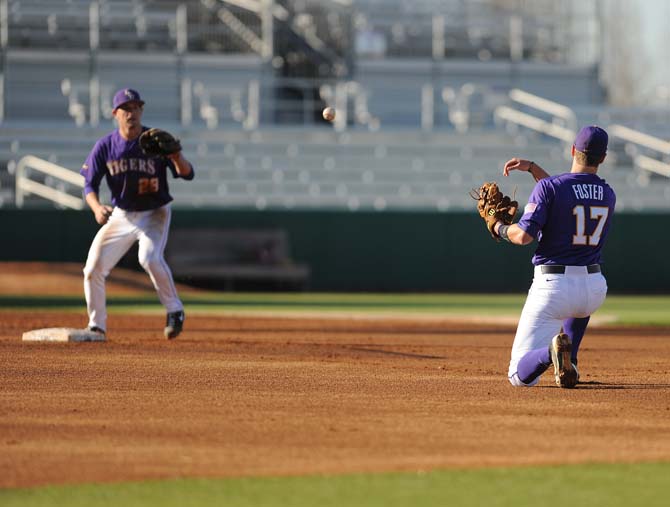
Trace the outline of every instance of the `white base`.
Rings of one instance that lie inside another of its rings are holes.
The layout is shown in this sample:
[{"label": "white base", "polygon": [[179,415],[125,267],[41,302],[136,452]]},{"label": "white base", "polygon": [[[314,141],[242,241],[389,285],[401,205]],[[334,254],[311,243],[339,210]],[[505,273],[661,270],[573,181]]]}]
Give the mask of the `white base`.
[{"label": "white base", "polygon": [[104,342],[106,339],[104,334],[92,332],[86,329],[66,328],[44,328],[30,331],[23,333],[22,341],[39,342]]}]

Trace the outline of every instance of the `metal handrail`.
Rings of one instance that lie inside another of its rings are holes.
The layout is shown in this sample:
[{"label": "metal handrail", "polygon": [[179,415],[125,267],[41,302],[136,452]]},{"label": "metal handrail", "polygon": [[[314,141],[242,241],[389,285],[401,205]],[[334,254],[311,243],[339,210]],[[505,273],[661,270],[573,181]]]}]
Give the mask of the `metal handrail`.
[{"label": "metal handrail", "polygon": [[[507,106],[500,106],[494,110],[495,117],[506,121],[511,122],[556,138],[571,144],[577,133],[570,129],[560,126]],[[650,135],[616,124],[607,126],[610,136],[619,138],[629,143],[647,148],[666,155],[670,155],[670,143]],[[670,178],[670,164],[645,155],[637,154],[632,158],[635,166],[641,169]]]},{"label": "metal handrail", "polygon": [[636,155],[633,159],[635,165],[640,168],[666,177],[670,178],[670,164],[662,162],[647,156],[643,155]]},{"label": "metal handrail", "polygon": [[530,93],[520,89],[513,89],[508,93],[511,100],[550,114],[567,122],[568,126],[574,129],[576,125],[576,115],[570,108],[564,105],[544,98]]},{"label": "metal handrail", "polygon": [[[260,15],[264,6],[261,1],[257,0],[222,0],[222,2],[234,5],[237,7],[242,8]],[[272,10],[272,14],[278,19],[284,21],[288,19],[290,14],[289,14],[288,10],[279,4],[272,4],[271,8]]]},{"label": "metal handrail", "polygon": [[[662,154],[665,158],[670,155],[670,142],[630,128],[617,124],[613,124],[608,127],[608,131],[611,136],[621,139],[630,144],[640,146]],[[633,161],[635,166],[641,169],[670,178],[670,164],[642,154],[634,154]]]},{"label": "metal handrail", "polygon": [[[570,108],[561,104],[527,92],[517,88],[510,90],[508,95],[510,100],[548,114],[553,117],[551,122],[508,106],[499,106],[494,111],[494,117],[508,121],[542,133],[568,143],[572,143],[576,134],[576,115]],[[560,122],[555,121],[557,118]]]},{"label": "metal handrail", "polygon": [[613,124],[608,127],[608,131],[610,135],[617,137],[628,142],[640,145],[662,153],[666,155],[670,155],[670,142],[668,142],[650,135],[644,133],[618,124]]},{"label": "metal handrail", "polygon": [[16,185],[15,198],[15,203],[18,208],[23,207],[25,195],[30,194],[38,195],[59,205],[74,209],[80,210],[84,208],[84,200],[80,197],[76,197],[47,185],[31,180],[27,173],[28,169],[37,171],[70,184],[83,188],[84,186],[84,177],[68,169],[50,162],[31,155],[28,155],[21,158],[17,164],[15,184]]},{"label": "metal handrail", "polygon": [[517,124],[569,143],[573,142],[576,132],[569,128],[563,127],[526,113],[524,113],[507,106],[498,106],[494,111],[495,117],[504,120]]}]

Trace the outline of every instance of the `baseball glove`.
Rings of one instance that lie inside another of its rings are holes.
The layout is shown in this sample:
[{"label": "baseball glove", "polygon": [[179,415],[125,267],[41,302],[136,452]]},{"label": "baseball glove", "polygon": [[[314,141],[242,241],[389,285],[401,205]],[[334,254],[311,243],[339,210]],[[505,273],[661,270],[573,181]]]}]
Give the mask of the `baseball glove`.
[{"label": "baseball glove", "polygon": [[518,202],[503,194],[495,182],[486,182],[478,189],[474,189],[470,192],[470,196],[477,201],[477,206],[480,216],[485,221],[487,228],[494,239],[499,239],[493,229],[494,225],[499,221],[506,225],[511,225],[518,209]]},{"label": "baseball glove", "polygon": [[139,138],[139,144],[143,152],[150,157],[166,157],[174,153],[181,151],[182,148],[179,140],[168,132],[157,128],[151,128],[151,129],[144,131]]}]

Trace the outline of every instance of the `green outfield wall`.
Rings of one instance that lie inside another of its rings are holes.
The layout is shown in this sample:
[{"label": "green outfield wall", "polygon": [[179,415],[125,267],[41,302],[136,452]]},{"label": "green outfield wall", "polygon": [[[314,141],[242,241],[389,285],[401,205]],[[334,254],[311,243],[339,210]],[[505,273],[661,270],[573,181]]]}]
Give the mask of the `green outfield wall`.
[{"label": "green outfield wall", "polygon": [[[283,229],[289,234],[292,257],[297,262],[309,265],[311,269],[310,290],[320,291],[466,291],[487,292],[527,290],[532,277],[531,257],[535,246],[521,247],[493,242],[478,216],[473,213],[393,212],[278,211],[265,212],[174,208],[171,229],[207,227],[245,229]],[[670,237],[667,233],[669,214],[616,214],[602,266],[612,292],[670,293],[670,269],[664,259],[670,250]],[[43,261],[84,262],[91,241],[98,228],[90,211],[36,210],[0,210],[0,227],[3,232],[0,261]],[[176,247],[168,243],[168,249]]]}]

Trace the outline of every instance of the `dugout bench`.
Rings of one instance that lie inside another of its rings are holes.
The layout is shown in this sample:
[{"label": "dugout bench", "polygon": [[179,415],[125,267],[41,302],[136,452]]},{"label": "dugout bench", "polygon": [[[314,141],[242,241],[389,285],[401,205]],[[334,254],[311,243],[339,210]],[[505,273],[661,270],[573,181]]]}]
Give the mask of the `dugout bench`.
[{"label": "dugout bench", "polygon": [[309,266],[294,262],[291,258],[288,234],[283,229],[228,229],[208,228],[192,229],[188,228],[171,230],[165,256],[174,276],[175,280],[196,286],[227,290],[305,290],[309,287],[310,271]]}]

